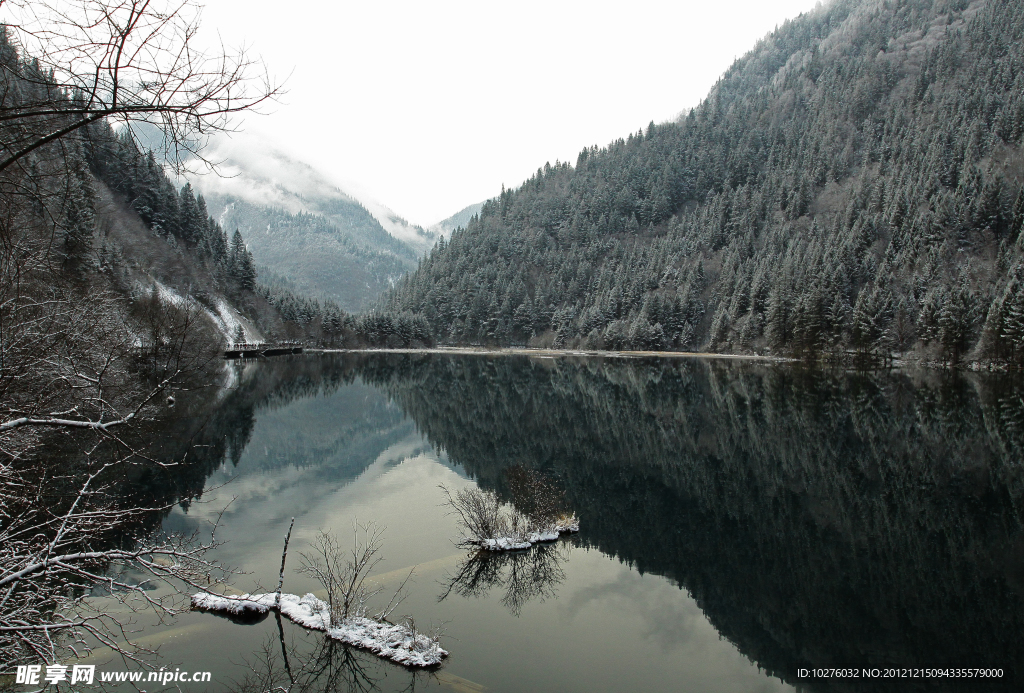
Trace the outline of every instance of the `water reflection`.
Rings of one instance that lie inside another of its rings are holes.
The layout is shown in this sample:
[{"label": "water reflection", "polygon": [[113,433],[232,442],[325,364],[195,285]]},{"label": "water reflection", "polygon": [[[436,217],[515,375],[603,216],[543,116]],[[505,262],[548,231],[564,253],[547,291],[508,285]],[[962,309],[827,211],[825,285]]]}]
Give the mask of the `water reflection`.
[{"label": "water reflection", "polygon": [[[210,478],[219,483],[240,464],[248,469],[229,491],[241,499],[228,510],[226,532],[237,531],[227,560],[275,576],[284,519],[302,513],[311,529],[335,522],[328,509],[340,507],[411,527],[397,549],[404,562],[445,565],[442,607],[473,597],[461,623],[476,630],[456,644],[452,663],[480,674],[514,667],[480,643],[508,639],[486,631],[486,597],[500,594],[501,608],[535,631],[537,652],[552,648],[538,619],[527,620],[528,604],[544,602],[570,624],[594,604],[603,609],[587,636],[614,638],[620,613],[607,605],[616,599],[643,608],[644,659],[620,662],[644,688],[673,687],[649,662],[678,655],[684,643],[700,641],[703,620],[685,610],[693,603],[637,580],[636,573],[661,575],[687,591],[716,630],[763,670],[807,691],[963,690],[959,681],[812,681],[797,679],[798,669],[825,666],[1001,666],[1008,676],[998,681],[972,682],[971,689],[1017,689],[1024,652],[1024,401],[1020,384],[1005,376],[922,373],[849,374],[723,361],[500,358],[378,354],[312,357],[262,364],[239,375],[239,386],[202,428],[211,448],[208,476],[218,453],[232,462]],[[431,493],[440,481],[435,467],[408,465],[401,487],[385,471],[424,452],[424,437],[439,458],[511,501],[507,470],[517,465],[556,478],[582,525],[574,539],[520,553],[451,556],[450,543],[421,518],[443,517]],[[611,690],[605,662],[578,648],[564,681],[549,667],[550,682],[533,684],[535,690]],[[333,652],[305,690],[342,690],[367,683]],[[257,680],[281,685],[286,652],[317,652],[314,643],[283,651],[278,642],[273,665],[250,667]],[[613,577],[587,549],[617,558],[630,568]],[[168,519],[187,528],[204,518],[201,508]],[[384,492],[396,494],[390,506],[371,505]],[[695,649],[688,661],[712,671]],[[392,676],[387,691],[408,685]],[[721,684],[719,690],[743,690],[743,685]],[[194,479],[182,487],[196,495]]]},{"label": "water reflection", "polygon": [[[799,667],[850,665],[1003,667],[1009,675],[1024,658],[1024,561],[1022,439],[1024,408],[1018,387],[1007,378],[929,374],[848,374],[708,361],[621,362],[594,360],[533,362],[522,358],[367,358],[356,367],[361,377],[388,390],[432,442],[486,485],[503,493],[503,471],[512,464],[538,468],[559,478],[582,523],[581,541],[644,571],[667,575],[688,589],[720,632],[763,668],[796,684]],[[922,681],[922,690],[960,685]],[[833,690],[834,683],[814,683],[813,689]],[[867,689],[888,689],[875,681]]]},{"label": "water reflection", "polygon": [[471,552],[461,559],[454,571],[447,575],[443,590],[437,601],[443,601],[453,594],[466,598],[477,598],[485,596],[494,588],[505,590],[500,602],[517,618],[526,602],[536,599],[541,602],[557,595],[556,588],[566,579],[562,564],[568,557],[568,544],[564,539],[550,544],[539,544],[531,549],[523,551],[495,552],[480,550]]},{"label": "water reflection", "polygon": [[268,636],[258,650],[244,658],[245,674],[233,682],[227,689],[233,693],[368,693],[383,690],[384,683],[391,684],[386,688],[397,693],[412,692],[432,683],[433,672],[415,671],[385,662],[374,656],[319,634],[304,633],[288,642],[285,636],[281,625],[279,639]]}]

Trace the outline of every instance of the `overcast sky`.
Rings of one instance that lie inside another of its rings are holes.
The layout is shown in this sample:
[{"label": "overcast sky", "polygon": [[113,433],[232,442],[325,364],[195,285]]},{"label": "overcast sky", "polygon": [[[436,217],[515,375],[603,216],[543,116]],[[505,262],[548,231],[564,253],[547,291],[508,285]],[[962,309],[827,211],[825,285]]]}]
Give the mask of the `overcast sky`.
[{"label": "overcast sky", "polygon": [[501,185],[516,187],[547,161],[574,160],[584,146],[605,144],[653,122],[669,121],[701,100],[724,70],[778,24],[813,8],[817,0],[762,0],[590,2],[443,2],[206,0],[202,23],[207,40],[220,38],[230,46],[246,45],[263,57],[273,74],[286,80],[287,93],[269,115],[248,115],[242,126],[349,187],[377,199],[414,223],[428,225],[500,192]]}]

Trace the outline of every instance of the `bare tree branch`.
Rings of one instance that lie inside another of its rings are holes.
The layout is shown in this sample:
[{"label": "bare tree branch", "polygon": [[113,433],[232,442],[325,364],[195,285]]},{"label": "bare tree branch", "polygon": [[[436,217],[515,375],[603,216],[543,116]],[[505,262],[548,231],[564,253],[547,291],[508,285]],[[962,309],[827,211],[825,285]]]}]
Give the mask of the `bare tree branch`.
[{"label": "bare tree branch", "polygon": [[164,134],[162,156],[179,172],[190,158],[202,159],[201,150],[211,133],[232,130],[232,117],[271,103],[283,92],[258,58],[252,58],[244,48],[232,51],[221,45],[209,53],[196,46],[201,9],[190,0],[79,0],[73,4],[51,0],[6,0],[0,4],[0,20],[25,53],[33,56],[38,66],[38,82],[51,96],[42,100],[13,103],[0,100],[0,122],[18,122],[26,125],[17,135],[7,129],[0,144],[0,172],[23,160],[28,154],[98,120],[107,119],[120,124],[140,144],[139,126],[154,126]]}]

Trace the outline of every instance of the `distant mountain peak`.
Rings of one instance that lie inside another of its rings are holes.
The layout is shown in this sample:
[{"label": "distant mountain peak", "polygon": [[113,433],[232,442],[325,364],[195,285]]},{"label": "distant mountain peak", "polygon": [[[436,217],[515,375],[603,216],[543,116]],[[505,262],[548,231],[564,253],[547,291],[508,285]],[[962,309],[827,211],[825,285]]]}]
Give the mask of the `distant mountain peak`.
[{"label": "distant mountain peak", "polygon": [[218,163],[218,173],[189,176],[190,183],[206,196],[215,195],[243,200],[255,205],[282,209],[292,214],[305,213],[329,216],[338,204],[358,204],[377,220],[386,232],[409,247],[417,255],[421,254],[436,242],[438,235],[417,225],[413,225],[383,204],[356,191],[345,191],[326,174],[282,151],[264,138],[254,134],[237,133],[215,138],[204,153],[205,158]]},{"label": "distant mountain peak", "polygon": [[428,227],[428,231],[433,233],[437,237],[447,237],[458,228],[465,227],[474,216],[479,215],[484,203],[480,202],[466,207],[455,214],[447,218]]}]

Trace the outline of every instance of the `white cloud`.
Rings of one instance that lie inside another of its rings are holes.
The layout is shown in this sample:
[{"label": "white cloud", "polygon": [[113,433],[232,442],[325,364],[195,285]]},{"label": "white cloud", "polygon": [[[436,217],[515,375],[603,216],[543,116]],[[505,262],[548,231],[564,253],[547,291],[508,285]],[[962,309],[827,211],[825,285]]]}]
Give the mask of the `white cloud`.
[{"label": "white cloud", "polygon": [[202,193],[208,195],[215,193],[237,197],[255,204],[280,207],[294,214],[301,212],[318,213],[317,202],[341,199],[359,202],[374,217],[388,233],[420,250],[432,245],[431,237],[424,237],[415,227],[353,183],[338,184],[327,175],[300,161],[282,150],[283,145],[266,136],[250,132],[219,136],[211,140],[204,153],[205,159],[216,164],[216,171],[189,176],[193,184]]},{"label": "white cloud", "polygon": [[204,193],[217,193],[235,196],[253,203],[280,206],[293,213],[308,211],[300,198],[327,198],[343,196],[339,186],[308,165],[298,161],[286,154],[274,143],[253,133],[236,133],[229,136],[221,136],[212,140],[204,153],[204,157],[217,164],[217,173],[206,173],[191,177],[193,184]]}]

